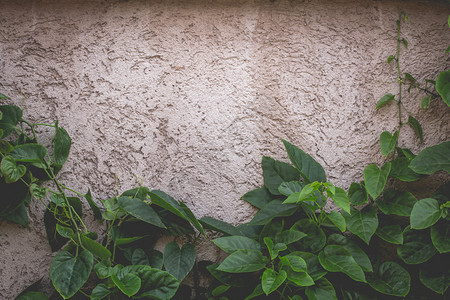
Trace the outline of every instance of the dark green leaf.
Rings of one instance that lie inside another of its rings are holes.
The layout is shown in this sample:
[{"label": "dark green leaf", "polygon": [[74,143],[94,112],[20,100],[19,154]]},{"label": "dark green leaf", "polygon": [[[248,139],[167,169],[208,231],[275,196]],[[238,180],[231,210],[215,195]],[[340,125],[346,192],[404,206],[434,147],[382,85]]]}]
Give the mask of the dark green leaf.
[{"label": "dark green leaf", "polygon": [[415,181],[421,178],[421,176],[413,171],[413,170],[409,168],[410,160],[409,158],[405,157],[401,157],[392,161],[392,167],[389,175],[402,181],[409,182]]},{"label": "dark green leaf", "polygon": [[351,215],[344,214],[346,221],[348,230],[359,237],[368,245],[372,236],[375,232],[378,226],[378,220],[377,213],[376,209],[372,206],[366,206],[360,211],[352,207],[351,208]]},{"label": "dark green leaf", "polygon": [[16,298],[14,299],[17,300],[48,300],[49,298],[43,293],[41,292],[29,291],[22,294],[22,293]]},{"label": "dark green leaf", "polygon": [[58,233],[60,235],[65,238],[70,239],[73,237],[74,233],[72,229],[68,227],[60,225],[61,224],[56,224],[56,230]]},{"label": "dark green leaf", "polygon": [[319,253],[318,257],[321,264],[325,269],[331,272],[343,272],[355,281],[366,282],[364,272],[362,269],[354,259],[348,250],[346,250],[343,246],[335,245],[328,245]]},{"label": "dark green leaf", "polygon": [[67,132],[64,128],[58,127],[58,122],[55,122],[55,134],[53,142],[53,155],[55,163],[57,166],[62,167],[68,158],[71,146],[71,139]]},{"label": "dark green leaf", "polygon": [[[5,154],[6,154],[12,151],[14,148],[9,142],[2,140],[0,140],[0,153]],[[1,134],[0,136],[1,138]]]},{"label": "dark green leaf", "polygon": [[388,131],[384,131],[380,136],[380,143],[381,153],[385,156],[386,156],[392,152],[397,144],[399,133],[397,130],[392,136]]},{"label": "dark green leaf", "polygon": [[112,293],[113,292],[109,290],[107,285],[102,283],[100,283],[93,289],[90,298],[90,300],[98,300],[102,299],[106,297]]},{"label": "dark green leaf", "polygon": [[382,239],[390,243],[395,244],[403,244],[403,233],[401,227],[398,225],[388,225],[386,226],[378,227],[376,234],[378,236]]},{"label": "dark green leaf", "polygon": [[338,299],[335,292],[333,285],[326,279],[322,278],[317,281],[315,285],[310,287],[307,287],[305,293],[309,300],[336,300]]},{"label": "dark green leaf", "polygon": [[423,133],[421,125],[418,121],[418,120],[411,116],[409,116],[408,120],[408,124],[410,124],[414,131],[417,135],[419,138],[421,143],[423,143]]},{"label": "dark green leaf", "polygon": [[298,241],[302,238],[306,236],[306,234],[297,230],[295,230],[289,229],[291,230],[286,230],[279,233],[275,235],[275,243],[283,243],[287,245]]},{"label": "dark green leaf", "polygon": [[428,175],[438,171],[443,170],[449,173],[450,171],[450,141],[448,141],[443,143],[423,149],[410,163],[410,168],[417,173],[422,174],[426,174]]},{"label": "dark green leaf", "polygon": [[163,253],[160,253],[162,252],[156,250],[152,250],[150,254],[149,260],[149,264],[152,268],[161,269],[162,269],[163,265]]},{"label": "dark green leaf", "polygon": [[328,237],[328,245],[339,245],[343,247],[350,253],[353,258],[362,269],[366,272],[373,272],[372,265],[369,258],[365,252],[357,245],[345,236],[338,234],[333,234]]},{"label": "dark green leaf", "polygon": [[277,257],[279,252],[287,249],[287,245],[283,243],[278,243],[274,245],[274,244],[271,238],[269,237],[264,237],[264,239],[263,239],[269,252],[269,254],[272,260],[273,260]]},{"label": "dark green leaf", "polygon": [[280,161],[275,160],[271,158],[264,156],[262,160],[262,165],[264,181],[264,184],[271,194],[276,195],[282,195],[278,190],[279,186],[284,182],[297,181],[300,179],[300,174],[295,168],[288,164]]},{"label": "dark green leaf", "polygon": [[275,271],[271,269],[267,269],[263,274],[261,284],[262,284],[262,288],[265,294],[268,295],[275,291],[286,279],[287,277],[287,273],[283,270],[282,270],[278,273]]},{"label": "dark green leaf", "polygon": [[162,221],[158,215],[147,203],[142,200],[138,198],[130,198],[126,196],[122,196],[118,198],[118,202],[121,208],[128,213],[138,219],[161,228],[166,228]]},{"label": "dark green leaf", "polygon": [[238,250],[229,255],[218,267],[217,270],[226,272],[231,273],[241,273],[252,272],[257,271],[263,269],[266,265],[268,261],[266,257],[264,257],[261,251],[255,250]]},{"label": "dark green leaf", "polygon": [[199,220],[202,225],[207,229],[219,232],[229,236],[238,235],[244,235],[236,227],[226,222],[209,217],[204,217]]},{"label": "dark green leaf", "polygon": [[227,285],[221,285],[217,287],[212,291],[212,296],[216,297],[221,295],[227,291],[228,291],[231,286]]},{"label": "dark green leaf", "polygon": [[441,222],[434,225],[431,229],[430,233],[433,244],[437,250],[441,253],[446,253],[450,252],[450,222],[446,221],[448,222]]},{"label": "dark green leaf", "polygon": [[37,199],[41,199],[47,195],[49,191],[49,188],[43,188],[38,185],[39,184],[34,183],[30,185],[29,189],[32,196]]},{"label": "dark green leaf", "polygon": [[337,187],[335,189],[335,194],[333,195],[331,195],[331,197],[336,205],[344,211],[348,213],[350,213],[350,208],[349,199],[346,192],[342,189]]},{"label": "dark green leaf", "polygon": [[250,295],[245,298],[244,300],[248,300],[253,299],[264,294],[264,291],[262,289],[262,285],[260,284],[258,284]]},{"label": "dark green leaf", "polygon": [[430,262],[426,264],[421,265],[419,273],[419,278],[422,283],[428,288],[433,291],[439,294],[444,295],[450,284],[450,268],[448,267],[448,263],[443,263],[444,261],[448,261],[448,256],[446,257],[438,257]]},{"label": "dark green leaf", "polygon": [[401,266],[394,262],[385,262],[380,265],[378,270],[374,273],[369,273],[367,277],[367,281],[372,288],[384,294],[404,297],[409,293],[410,287],[410,281],[411,279],[409,273]]},{"label": "dark green leaf", "polygon": [[144,250],[140,248],[136,248],[132,253],[131,260],[132,265],[150,265],[148,257]]},{"label": "dark green leaf", "polygon": [[167,272],[155,269],[149,267],[145,267],[137,274],[141,279],[141,285],[142,287],[139,294],[134,296],[135,298],[142,299],[172,299],[176,292],[178,288],[180,283],[177,279]]},{"label": "dark green leaf", "polygon": [[327,218],[342,232],[345,232],[346,230],[346,223],[345,219],[342,215],[342,214],[336,211],[333,211],[327,214]]},{"label": "dark green leaf", "polygon": [[300,193],[302,190],[305,184],[297,181],[293,181],[289,182],[284,182],[280,185],[278,189],[281,194],[287,196],[287,197],[294,193]]},{"label": "dark green leaf", "polygon": [[101,279],[109,278],[112,273],[112,269],[108,262],[106,261],[101,261],[94,265],[94,270],[97,275],[98,278]]},{"label": "dark green leaf", "polygon": [[383,198],[377,201],[377,206],[384,214],[388,215],[392,214],[402,216],[410,216],[413,207],[417,200],[410,192],[404,192],[398,191],[391,189],[387,189],[383,194]]},{"label": "dark green leaf", "polygon": [[396,98],[395,97],[393,94],[389,93],[385,95],[377,102],[376,109],[378,109],[387,104]]},{"label": "dark green leaf", "polygon": [[166,245],[164,252],[164,266],[167,272],[171,274],[176,278],[181,281],[184,279],[194,266],[196,255],[195,247],[191,244],[184,244],[181,249],[176,242],[171,242]]},{"label": "dark green leaf", "polygon": [[114,283],[126,296],[130,297],[134,295],[140,290],[141,286],[141,280],[138,276],[131,273],[129,273],[119,279],[115,274],[111,274],[111,278]]},{"label": "dark green leaf", "polygon": [[300,257],[306,262],[307,266],[307,271],[314,281],[316,281],[324,276],[327,272],[322,267],[317,256],[311,253],[307,252],[295,251],[296,252],[291,252],[291,255],[295,255]]},{"label": "dark green leaf", "polygon": [[82,235],[81,238],[81,242],[84,248],[88,250],[93,254],[98,257],[102,260],[108,260],[111,256],[111,252],[106,248],[97,242],[91,239],[86,236]]},{"label": "dark green leaf", "polygon": [[9,221],[18,224],[26,228],[28,227],[29,223],[28,214],[24,203],[20,204],[15,210],[11,212],[7,215],[4,217]]},{"label": "dark green leaf", "polygon": [[256,189],[255,189],[245,194],[242,198],[244,200],[248,202],[254,206],[260,209],[265,205],[272,200],[271,195],[268,190],[264,187]]},{"label": "dark green leaf", "polygon": [[0,112],[2,113],[2,117],[0,120],[0,128],[3,132],[4,133],[0,137],[5,138],[9,136],[14,130],[19,121],[22,117],[22,111],[19,107],[12,105],[4,105],[0,106]]},{"label": "dark green leaf", "polygon": [[414,229],[424,229],[429,227],[435,224],[439,220],[441,216],[441,212],[438,201],[435,199],[429,198],[425,198],[415,203],[413,208],[411,212],[410,220],[411,228]]},{"label": "dark green leaf", "polygon": [[73,256],[69,251],[60,251],[53,259],[50,266],[50,278],[56,290],[66,299],[71,297],[82,287],[89,277],[93,264],[93,256],[88,250],[84,250],[77,255],[79,256]]},{"label": "dark green leaf", "polygon": [[228,253],[231,253],[238,250],[261,250],[261,248],[258,242],[254,240],[247,237],[241,236],[229,236],[227,237],[223,237],[212,240],[214,244],[224,251]]},{"label": "dark green leaf", "polygon": [[146,200],[147,198],[148,193],[150,192],[148,188],[146,187],[140,186],[126,191],[121,194],[121,196],[126,196],[132,198],[138,198],[142,200]]},{"label": "dark green leaf", "polygon": [[322,230],[313,220],[309,219],[303,219],[298,221],[292,226],[291,230],[297,230],[308,235],[299,240],[296,244],[300,250],[308,252],[317,252],[322,249],[325,245],[326,241],[326,236]]},{"label": "dark green leaf", "polygon": [[252,225],[263,225],[267,223],[276,217],[287,216],[293,215],[298,208],[297,204],[282,204],[282,200],[273,200],[267,204],[259,211],[256,214],[249,224]]},{"label": "dark green leaf", "polygon": [[375,199],[380,195],[384,188],[386,184],[387,179],[391,169],[391,162],[387,162],[380,170],[375,164],[371,164],[366,167],[363,173],[364,177],[365,187],[370,196]]},{"label": "dark green leaf", "polygon": [[102,215],[100,210],[96,203],[93,201],[91,193],[89,188],[88,187],[88,191],[84,196],[88,203],[90,207],[94,214],[95,219],[102,221]]},{"label": "dark green leaf", "polygon": [[22,165],[17,165],[15,160],[13,157],[9,156],[4,156],[1,162],[1,170],[4,176],[6,184],[7,183],[12,183],[17,181],[26,174],[26,167]]},{"label": "dark green leaf", "polygon": [[450,70],[446,71],[440,72],[437,78],[436,83],[436,87],[435,85],[436,90],[447,105],[450,106]]},{"label": "dark green leaf", "polygon": [[219,264],[213,264],[206,267],[209,272],[210,272],[212,276],[222,283],[224,284],[233,286],[238,287],[243,287],[248,286],[248,274],[245,273],[243,274],[230,273],[217,270],[219,266]]},{"label": "dark green leaf", "polygon": [[403,232],[404,241],[403,245],[399,246],[397,249],[397,254],[405,263],[410,264],[419,264],[423,263],[427,261],[436,254],[437,250],[433,245],[430,237],[429,230],[414,230],[409,228],[409,225]]},{"label": "dark green leaf", "polygon": [[348,193],[349,198],[350,202],[354,205],[360,205],[368,203],[368,194],[365,188],[362,184],[354,183],[353,182],[350,186]]},{"label": "dark green leaf", "polygon": [[47,151],[45,147],[41,145],[37,144],[22,144],[24,145],[19,145],[15,147],[13,151],[10,152],[10,154],[16,161],[34,163],[39,163],[44,161],[44,158],[47,153]]},{"label": "dark green leaf", "polygon": [[[283,141],[290,160],[294,166],[301,174],[305,181],[308,183],[316,181],[321,182],[326,182],[326,175],[323,167],[308,154],[303,151],[297,147],[284,140]],[[284,181],[290,181],[289,179]]]}]

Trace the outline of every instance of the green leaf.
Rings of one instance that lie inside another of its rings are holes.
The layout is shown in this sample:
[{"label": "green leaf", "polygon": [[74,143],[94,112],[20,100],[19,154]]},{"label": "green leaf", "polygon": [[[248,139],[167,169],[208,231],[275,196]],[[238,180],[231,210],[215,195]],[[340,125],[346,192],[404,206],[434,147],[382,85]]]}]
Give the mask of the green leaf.
[{"label": "green leaf", "polygon": [[275,160],[271,158],[264,156],[262,160],[262,165],[264,181],[264,184],[271,194],[276,195],[282,195],[278,190],[279,186],[284,182],[297,181],[300,179],[300,174],[295,168],[288,164],[280,161]]},{"label": "green leaf", "polygon": [[389,93],[385,95],[377,102],[376,109],[378,109],[387,104],[396,98],[395,97],[393,94]]},{"label": "green leaf", "polygon": [[387,60],[387,62],[389,65],[394,58],[395,60],[395,56],[394,55],[390,55]]},{"label": "green leaf", "polygon": [[221,295],[225,293],[227,291],[228,291],[231,286],[227,285],[221,285],[217,287],[211,292],[212,296],[216,297]]},{"label": "green leaf", "polygon": [[85,249],[90,251],[93,254],[98,257],[102,260],[108,260],[111,256],[111,252],[106,248],[97,242],[84,235],[81,235],[81,243]]},{"label": "green leaf", "polygon": [[270,268],[263,272],[261,284],[262,284],[262,288],[265,294],[268,295],[275,291],[286,279],[287,277],[287,273],[283,270],[282,270],[278,273]]},{"label": "green leaf", "polygon": [[319,253],[318,257],[321,264],[325,269],[331,272],[340,272],[344,273],[354,280],[361,282],[366,282],[366,281],[363,269],[359,266],[348,250],[346,250],[343,246],[335,245],[328,245]]},{"label": "green leaf", "polygon": [[331,195],[331,197],[336,205],[344,211],[348,213],[350,213],[350,208],[349,199],[346,192],[342,189],[337,187],[335,189],[335,194],[333,195]]},{"label": "green leaf", "polygon": [[316,181],[321,182],[326,182],[326,175],[323,167],[308,154],[303,151],[297,147],[282,139],[290,160],[294,166],[301,174],[305,181],[308,183]]},{"label": "green leaf", "polygon": [[228,253],[231,253],[238,250],[261,250],[261,248],[258,242],[254,240],[247,237],[241,236],[230,236],[226,237],[223,237],[212,240],[214,244],[224,251]]},{"label": "green leaf", "polygon": [[291,230],[298,230],[308,235],[299,240],[296,245],[300,250],[310,252],[317,252],[322,249],[325,245],[326,241],[326,236],[322,229],[311,219],[301,219],[294,224],[291,228]]},{"label": "green leaf", "polygon": [[366,190],[373,199],[376,199],[380,195],[384,188],[386,184],[387,179],[391,169],[391,162],[387,162],[380,170],[375,164],[371,164],[366,167],[363,173],[365,185]]},{"label": "green leaf", "polygon": [[[442,262],[445,261],[445,257],[442,258],[438,257],[437,258],[426,264],[421,265],[419,272],[419,278],[422,283],[428,288],[433,291],[439,294],[444,295],[448,288],[450,284],[450,268],[448,268],[448,264]],[[447,259],[448,262],[448,256]]]},{"label": "green leaf", "polygon": [[419,153],[410,163],[410,168],[416,173],[429,175],[435,172],[442,170],[446,171],[448,174],[450,171],[450,141],[448,141],[443,143],[426,148]]},{"label": "green leaf", "polygon": [[362,205],[368,203],[368,194],[365,188],[362,184],[354,183],[352,183],[348,191],[348,194],[350,202],[354,205]]},{"label": "green leaf", "polygon": [[138,276],[131,273],[127,273],[124,277],[119,279],[115,274],[111,274],[111,278],[114,283],[126,296],[130,297],[134,295],[140,290],[141,286],[141,280]]},{"label": "green leaf", "polygon": [[6,156],[2,159],[0,167],[3,174],[5,178],[5,182],[8,183],[12,183],[17,181],[26,174],[26,167],[22,165],[17,165],[15,160],[12,156]]},{"label": "green leaf", "polygon": [[335,225],[336,225],[341,232],[345,232],[346,230],[346,223],[345,219],[342,215],[342,214],[336,211],[333,211],[327,214],[327,218]]},{"label": "green leaf", "polygon": [[446,71],[440,72],[437,78],[436,83],[436,87],[435,85],[436,90],[447,105],[450,106],[450,70]]},{"label": "green leaf", "polygon": [[[0,153],[5,154],[6,154],[12,151],[14,148],[9,142],[2,140],[0,140]],[[0,136],[1,138],[1,133]]]},{"label": "green leaf", "polygon": [[421,103],[421,105],[422,109],[426,110],[430,104],[432,96],[431,94],[430,96],[429,96],[422,98]]},{"label": "green leaf", "polygon": [[138,275],[141,279],[141,293],[133,297],[140,299],[172,299],[176,292],[178,288],[180,283],[177,279],[167,272],[152,268],[148,267],[141,271]]},{"label": "green leaf", "polygon": [[307,271],[308,273],[314,281],[316,281],[323,277],[327,272],[327,271],[323,269],[321,265],[317,256],[311,253],[307,252],[296,251],[291,253],[290,255],[293,255],[301,257],[306,263],[307,267]]},{"label": "green leaf", "polygon": [[410,287],[410,281],[411,279],[409,273],[402,267],[398,264],[394,262],[383,262],[375,273],[369,273],[367,277],[367,281],[372,288],[384,294],[405,297],[409,293]]},{"label": "green leaf", "polygon": [[446,253],[450,252],[450,223],[448,222],[441,222],[436,224],[431,228],[431,229],[430,233],[432,242],[436,249],[441,253]]},{"label": "green leaf", "polygon": [[97,275],[98,278],[101,279],[105,279],[109,277],[112,273],[112,269],[108,262],[106,261],[101,261],[94,265],[94,270]]},{"label": "green leaf", "polygon": [[[0,99],[4,99],[5,100],[9,98],[3,94],[0,94]],[[1,118],[0,117],[0,119],[1,119]]]},{"label": "green leaf", "polygon": [[413,207],[417,200],[414,195],[409,192],[404,192],[398,191],[391,189],[386,189],[383,195],[383,198],[377,201],[377,206],[384,214],[388,215],[392,214],[402,216],[410,216]]},{"label": "green leaf", "polygon": [[306,271],[307,269],[307,265],[305,260],[300,256],[291,253],[287,255],[286,256],[280,257],[280,269],[286,269],[286,266],[287,267],[292,270],[297,272]]},{"label": "green leaf", "polygon": [[273,200],[267,204],[259,211],[256,214],[249,224],[252,225],[263,225],[269,222],[274,218],[284,216],[289,216],[293,214],[297,211],[298,207],[296,204],[282,204],[282,200]]},{"label": "green leaf", "polygon": [[14,150],[10,152],[10,154],[16,161],[34,163],[39,163],[44,161],[44,158],[47,153],[47,149],[43,146],[38,144],[25,144],[21,145],[15,146]]},{"label": "green leaf", "polygon": [[327,279],[323,278],[322,278],[317,281],[315,285],[310,287],[307,287],[305,293],[309,300],[337,300],[338,298],[337,299],[336,293],[333,286]]},{"label": "green leaf", "polygon": [[[134,250],[131,257],[131,261],[132,265],[150,265],[149,259],[146,253],[143,249],[139,248],[138,248]],[[151,266],[154,267],[155,269],[155,266]]]},{"label": "green leaf", "polygon": [[262,269],[267,265],[268,259],[264,257],[261,251],[255,250],[238,250],[229,255],[218,267],[217,270],[226,272],[231,273],[241,273],[252,272],[257,271]]},{"label": "green leaf", "polygon": [[271,238],[269,237],[264,237],[264,239],[263,239],[269,252],[269,254],[272,260],[273,260],[277,257],[279,252],[287,249],[287,245],[283,243],[278,243],[274,245],[274,244]]},{"label": "green leaf", "polygon": [[388,131],[384,131],[380,136],[380,141],[381,153],[385,156],[386,156],[392,152],[397,144],[399,133],[397,130],[392,136]]},{"label": "green leaf", "polygon": [[53,142],[53,155],[55,163],[57,166],[62,167],[68,158],[71,146],[71,139],[67,132],[64,128],[58,127],[58,122],[55,122],[55,134]]},{"label": "green leaf", "polygon": [[409,182],[415,181],[421,178],[421,175],[420,175],[416,173],[409,167],[410,161],[410,159],[406,157],[401,157],[392,161],[392,167],[389,176],[396,178],[402,181]]},{"label": "green leaf", "polygon": [[276,234],[275,237],[275,243],[282,243],[288,245],[295,242],[299,241],[301,239],[306,236],[306,234],[297,230],[293,230],[291,228],[290,230],[286,230]]},{"label": "green leaf", "polygon": [[70,239],[73,237],[74,233],[72,229],[68,227],[60,225],[61,224],[56,224],[56,230],[60,236]]},{"label": "green leaf", "polygon": [[346,237],[342,235],[338,234],[333,234],[328,237],[328,245],[339,245],[343,247],[350,253],[353,258],[362,269],[366,272],[373,272],[372,265],[369,258],[365,252],[355,243]]},{"label": "green leaf", "polygon": [[148,193],[150,192],[148,188],[147,187],[139,186],[140,187],[133,188],[126,191],[121,194],[120,196],[126,196],[132,198],[138,198],[142,200],[146,200],[147,198]]},{"label": "green leaf", "polygon": [[138,219],[161,228],[166,228],[159,216],[147,203],[142,200],[138,198],[130,198],[126,196],[122,196],[118,198],[118,202],[121,208],[128,213]]},{"label": "green leaf", "polygon": [[16,209],[5,216],[5,218],[9,221],[20,225],[26,228],[28,227],[29,223],[28,215],[25,204],[21,203]]},{"label": "green leaf", "polygon": [[112,293],[113,292],[109,290],[107,285],[102,283],[100,283],[93,289],[90,298],[90,300],[100,300],[106,297]]},{"label": "green leaf", "polygon": [[2,113],[2,117],[0,120],[0,130],[4,132],[3,133],[0,137],[5,138],[9,136],[14,130],[19,121],[22,117],[22,111],[19,107],[12,105],[3,105],[1,106],[0,107],[0,112]]},{"label": "green leaf", "polygon": [[359,237],[368,245],[372,236],[375,232],[378,226],[378,220],[377,213],[376,209],[372,206],[366,206],[360,211],[352,207],[351,208],[351,215],[345,214],[344,216],[346,220],[348,230]]},{"label": "green leaf", "polygon": [[406,39],[404,38],[401,39],[401,40],[405,47],[406,49],[408,47],[408,43]]},{"label": "green leaf", "polygon": [[377,228],[376,233],[377,236],[386,241],[393,244],[403,244],[403,234],[400,225],[389,225],[381,227],[381,226]]},{"label": "green leaf", "polygon": [[[236,287],[244,287],[248,286],[248,275],[247,273],[239,274],[233,273],[229,273],[217,270],[219,264],[211,264],[213,265],[208,265],[206,268],[215,279],[224,284]],[[261,292],[262,294],[262,289]]]},{"label": "green leaf", "polygon": [[167,272],[171,274],[176,278],[181,281],[184,279],[194,266],[196,255],[195,247],[191,244],[184,244],[181,249],[176,242],[171,242],[166,245],[164,252],[164,266]]},{"label": "green leaf", "polygon": [[41,199],[44,197],[48,194],[49,188],[43,188],[38,185],[39,184],[34,183],[30,185],[29,189],[32,196],[37,199]]},{"label": "green leaf", "polygon": [[437,250],[433,245],[430,237],[429,230],[414,230],[409,228],[409,226],[403,231],[404,243],[397,248],[397,253],[400,258],[407,264],[419,264],[423,263],[427,261],[436,254]]},{"label": "green leaf", "polygon": [[219,232],[229,236],[238,235],[243,235],[236,227],[226,222],[209,217],[202,217],[199,221],[205,228],[211,230]]},{"label": "green leaf", "polygon": [[410,73],[404,73],[404,78],[407,80],[412,82],[413,83],[417,81]]},{"label": "green leaf", "polygon": [[410,124],[410,125],[419,138],[421,143],[423,143],[423,132],[421,124],[418,121],[418,120],[411,116],[409,116],[408,120],[408,124]]},{"label": "green leaf", "polygon": [[22,293],[16,298],[13,300],[48,300],[49,298],[43,293],[42,292],[28,291],[29,292]]},{"label": "green leaf", "polygon": [[60,251],[53,259],[50,266],[50,278],[56,290],[66,299],[72,297],[82,287],[89,277],[93,264],[93,256],[88,250],[84,250],[77,255],[79,256],[73,256],[69,251]]},{"label": "green leaf", "polygon": [[278,189],[281,194],[286,196],[288,197],[294,193],[300,193],[302,190],[305,184],[297,181],[293,181],[289,182],[284,182],[280,185]]},{"label": "green leaf", "polygon": [[254,289],[252,293],[243,300],[248,300],[253,299],[264,294],[264,291],[262,289],[262,285],[260,284],[258,284]]},{"label": "green leaf", "polygon": [[272,200],[271,195],[268,190],[264,187],[256,189],[246,193],[242,198],[244,200],[248,202],[254,206],[260,209],[265,205]]},{"label": "green leaf", "polygon": [[90,188],[88,188],[88,191],[84,196],[88,203],[90,207],[94,214],[94,218],[98,220],[102,221],[102,215],[100,210],[96,203],[93,201],[92,196],[90,190]]},{"label": "green leaf", "polygon": [[429,227],[435,224],[439,220],[441,216],[441,212],[438,201],[434,199],[430,198],[425,198],[415,203],[413,208],[411,212],[410,220],[411,228],[414,229],[424,229]]}]

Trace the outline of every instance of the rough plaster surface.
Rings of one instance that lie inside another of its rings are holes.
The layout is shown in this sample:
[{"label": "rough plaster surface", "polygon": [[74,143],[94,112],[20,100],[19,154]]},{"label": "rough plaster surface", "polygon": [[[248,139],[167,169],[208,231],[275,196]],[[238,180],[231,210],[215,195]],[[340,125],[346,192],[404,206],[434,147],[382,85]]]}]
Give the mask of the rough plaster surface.
[{"label": "rough plaster surface", "polygon": [[[402,52],[402,68],[421,80],[435,77],[439,71],[449,67],[449,61],[444,52],[450,41],[450,30],[446,27],[449,5],[427,1],[311,0],[172,1],[0,1],[0,92],[12,97],[7,102],[25,106],[25,116],[35,121],[59,122],[72,135],[73,145],[71,155],[60,178],[83,192],[90,186],[96,200],[113,195],[116,173],[119,180],[119,192],[135,185],[134,173],[147,186],[160,189],[187,203],[198,217],[208,215],[236,224],[249,220],[255,211],[240,199],[245,192],[262,184],[260,162],[263,155],[287,160],[280,138],[286,139],[302,148],[323,164],[330,181],[347,189],[351,182],[361,180],[363,168],[369,163],[383,163],[377,138],[383,130],[393,131],[397,125],[396,109],[392,106],[375,111],[374,107],[379,98],[388,92],[396,93],[396,69],[386,64],[386,58],[395,52],[395,21],[401,10],[407,11],[410,21],[402,28],[410,46]],[[35,201],[30,208],[30,229],[25,229],[2,221],[0,225],[0,299],[13,299],[24,287],[47,274],[52,254],[46,241],[43,220],[43,205]],[[449,110],[441,101],[433,103],[427,113],[419,110],[420,94],[407,95],[406,109],[424,123],[425,146],[449,139]],[[401,143],[417,152],[422,148],[410,129],[405,129]]]}]

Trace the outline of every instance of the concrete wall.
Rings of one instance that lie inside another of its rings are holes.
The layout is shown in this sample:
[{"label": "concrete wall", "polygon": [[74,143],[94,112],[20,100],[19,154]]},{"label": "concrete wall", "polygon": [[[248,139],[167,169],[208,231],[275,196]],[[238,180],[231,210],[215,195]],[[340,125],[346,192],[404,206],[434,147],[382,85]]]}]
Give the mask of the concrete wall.
[{"label": "concrete wall", "polygon": [[[395,22],[401,9],[409,14],[409,22],[404,25],[403,32],[409,42],[408,50],[402,50],[402,68],[421,80],[435,77],[439,71],[449,67],[449,61],[444,52],[450,41],[450,30],[447,25],[448,3],[433,1],[315,0],[256,0],[90,1],[0,1],[0,92],[10,96],[9,103],[24,105],[26,117],[32,120],[52,122],[57,118],[73,138],[71,156],[59,178],[82,192],[90,186],[95,199],[113,196],[116,173],[119,180],[119,192],[135,184],[134,173],[148,187],[161,189],[187,204],[198,217],[208,215],[236,224],[249,220],[255,211],[239,198],[249,190],[262,184],[260,162],[263,155],[287,160],[280,138],[286,139],[302,148],[323,164],[330,181],[347,189],[351,182],[361,180],[364,167],[369,163],[383,163],[377,138],[383,130],[393,131],[397,125],[396,108],[391,106],[375,111],[375,103],[387,92],[396,93],[396,68],[386,64],[387,57],[395,52]],[[0,225],[0,299],[11,299],[27,285],[47,274],[52,255],[46,240],[43,222],[43,205],[35,200],[30,208],[31,228],[25,229],[2,221]],[[419,109],[420,95],[416,92],[406,96],[406,109],[424,123],[425,146],[450,138],[449,109],[440,101],[435,101],[426,113]],[[422,147],[410,129],[405,129],[401,143],[418,152]]]}]

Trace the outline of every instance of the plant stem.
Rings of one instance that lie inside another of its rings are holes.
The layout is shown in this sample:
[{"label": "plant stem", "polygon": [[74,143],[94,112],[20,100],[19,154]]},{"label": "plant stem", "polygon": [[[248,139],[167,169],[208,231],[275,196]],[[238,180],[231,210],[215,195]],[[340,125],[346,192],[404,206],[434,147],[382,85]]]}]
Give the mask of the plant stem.
[{"label": "plant stem", "polygon": [[401,70],[400,65],[400,50],[401,38],[400,40],[401,32],[401,21],[403,12],[401,12],[399,16],[399,18],[397,22],[397,46],[396,63],[398,75],[399,90],[398,93],[398,107],[399,127],[403,126],[402,125],[402,116],[401,112],[402,98],[402,88],[403,82]]}]

